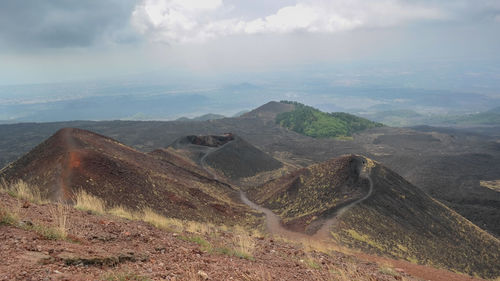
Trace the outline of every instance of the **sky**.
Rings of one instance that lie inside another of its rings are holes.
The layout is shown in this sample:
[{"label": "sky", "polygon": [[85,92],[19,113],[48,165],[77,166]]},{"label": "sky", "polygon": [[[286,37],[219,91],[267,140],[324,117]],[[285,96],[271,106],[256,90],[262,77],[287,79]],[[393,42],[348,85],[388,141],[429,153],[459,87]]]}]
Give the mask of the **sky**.
[{"label": "sky", "polygon": [[[0,5],[0,85],[47,83],[100,79],[151,73],[186,73],[194,75],[221,76],[242,72],[256,73],[277,71],[305,66],[358,64],[378,62],[413,64],[449,62],[461,65],[465,73],[469,62],[474,65],[500,61],[500,0],[471,1],[465,0],[281,0],[78,0],[1,0]],[[489,73],[491,79],[500,79],[499,72]]]}]

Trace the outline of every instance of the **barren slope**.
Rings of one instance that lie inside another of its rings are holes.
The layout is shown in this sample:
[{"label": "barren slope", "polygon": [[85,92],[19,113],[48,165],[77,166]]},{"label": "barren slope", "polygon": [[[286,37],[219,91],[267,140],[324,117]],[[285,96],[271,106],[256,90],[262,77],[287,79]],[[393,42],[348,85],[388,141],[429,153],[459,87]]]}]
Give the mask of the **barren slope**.
[{"label": "barren slope", "polygon": [[500,141],[498,128],[470,128],[466,130],[427,127],[414,129],[385,127],[367,130],[355,134],[353,141],[342,141],[331,139],[313,139],[285,129],[276,124],[274,119],[278,113],[294,109],[276,102],[271,102],[242,117],[200,122],[124,121],[103,121],[99,122],[81,121],[52,123],[0,125],[0,166],[4,166],[22,156],[62,127],[76,127],[91,130],[111,137],[138,150],[148,152],[168,145],[180,137],[192,134],[201,135],[220,135],[227,132],[232,132],[283,163],[306,166],[346,154],[354,153],[364,155],[380,162],[432,196],[484,229],[500,237],[500,192],[481,186],[481,181],[500,181]]},{"label": "barren slope", "polygon": [[295,230],[312,232],[329,217],[331,236],[334,240],[342,244],[365,251],[437,266],[490,278],[500,275],[500,242],[494,237],[476,226],[458,214],[432,198],[397,174],[372,160],[359,156],[345,156],[300,170],[264,185],[250,193],[256,201],[271,209],[283,219],[284,224]]},{"label": "barren slope", "polygon": [[168,151],[158,152],[150,155],[139,152],[112,139],[84,130],[67,128],[61,130],[20,159],[1,171],[0,176],[10,182],[20,179],[38,187],[53,200],[70,201],[76,190],[81,189],[104,199],[111,204],[119,204],[134,209],[150,207],[168,216],[203,221],[223,222],[231,224],[248,221],[254,224],[256,219],[245,205],[239,203],[232,198],[237,198],[237,192],[230,186],[215,180],[191,166],[179,163],[174,154],[168,157]]}]

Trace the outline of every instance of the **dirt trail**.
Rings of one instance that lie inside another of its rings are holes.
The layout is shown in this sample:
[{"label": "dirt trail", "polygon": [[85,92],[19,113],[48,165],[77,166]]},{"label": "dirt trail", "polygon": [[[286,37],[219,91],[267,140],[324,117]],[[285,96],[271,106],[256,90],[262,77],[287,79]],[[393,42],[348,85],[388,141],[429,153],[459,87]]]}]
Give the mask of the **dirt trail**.
[{"label": "dirt trail", "polygon": [[330,238],[330,231],[331,227],[337,223],[339,217],[344,213],[358,204],[366,200],[372,195],[373,191],[373,181],[371,177],[369,169],[365,166],[359,176],[368,180],[369,182],[369,190],[367,194],[363,197],[355,201],[348,205],[343,207],[336,211],[334,215],[330,219],[326,220],[322,227],[312,236],[319,239],[326,240]]},{"label": "dirt trail", "polygon": [[[290,238],[299,239],[308,239],[312,238],[308,235],[288,230],[281,225],[281,218],[268,209],[256,204],[248,199],[245,193],[240,190],[240,197],[241,201],[253,209],[261,212],[265,214],[266,218],[266,227],[269,232],[276,235],[285,236]],[[229,142],[215,148],[210,148],[200,160],[200,163],[203,169],[212,176],[215,180],[219,180],[218,176],[206,163],[206,157],[215,152],[221,149],[230,142]]]},{"label": "dirt trail", "polygon": [[[308,240],[313,239],[319,239],[327,241],[330,239],[330,228],[336,223],[339,216],[356,205],[362,202],[371,196],[373,192],[373,182],[370,175],[370,171],[365,162],[360,165],[360,177],[368,180],[370,185],[368,193],[364,196],[348,205],[341,208],[330,218],[326,220],[320,228],[313,235],[309,235],[302,233],[289,230],[282,226],[281,222],[281,218],[270,210],[255,203],[249,200],[244,192],[240,190],[240,197],[241,201],[253,209],[265,214],[266,218],[266,229],[272,234],[283,236],[294,239],[304,239]],[[219,147],[210,149],[200,160],[200,163],[203,169],[212,176],[215,180],[219,179],[217,175],[206,163],[206,157],[224,147],[229,142]]]}]

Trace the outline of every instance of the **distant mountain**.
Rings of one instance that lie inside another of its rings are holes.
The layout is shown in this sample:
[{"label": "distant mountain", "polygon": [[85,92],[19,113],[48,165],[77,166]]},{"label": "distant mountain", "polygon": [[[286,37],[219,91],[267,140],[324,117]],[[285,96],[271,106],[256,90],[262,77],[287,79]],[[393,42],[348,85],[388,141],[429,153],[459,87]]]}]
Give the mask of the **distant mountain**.
[{"label": "distant mountain", "polygon": [[293,104],[271,101],[247,113],[240,116],[242,118],[257,118],[261,119],[265,121],[274,121],[277,115],[285,112],[289,112],[295,109],[295,105]]},{"label": "distant mountain", "polygon": [[370,128],[379,127],[383,126],[383,125],[351,114],[339,112],[333,113],[325,113],[317,109],[295,102],[283,101],[280,103],[294,105],[293,110],[286,112],[279,113],[276,117],[276,122],[282,126],[298,133],[317,138],[336,137],[343,137],[350,136],[354,133]]},{"label": "distant mountain", "polygon": [[145,120],[163,120],[191,112],[195,112],[207,106],[210,102],[209,98],[201,94],[174,94],[168,95],[156,94],[145,97],[130,95],[92,96],[73,99],[44,102],[23,103],[15,104],[0,104],[0,112],[10,120],[17,122],[43,122],[77,120],[117,120],[122,119]]},{"label": "distant mountain", "polygon": [[342,244],[368,252],[406,259],[413,262],[433,265],[471,274],[477,274],[483,277],[491,278],[499,275],[500,241],[482,230],[458,214],[432,198],[394,172],[370,159],[360,156],[345,156],[307,167],[258,187],[250,192],[250,196],[258,203],[267,207],[280,216],[284,224],[293,230],[311,233],[318,232],[331,238]]},{"label": "distant mountain", "polygon": [[438,118],[433,118],[434,125],[435,124],[459,126],[483,126],[481,125],[495,126],[500,124],[500,106],[499,108],[495,108],[491,110],[475,114],[462,115],[456,116],[446,116]]},{"label": "distant mountain", "polygon": [[372,113],[366,113],[359,115],[363,117],[389,126],[396,126],[401,127],[406,126],[410,126],[416,123],[422,122],[425,117],[424,115],[420,114],[415,111],[408,109],[401,109],[399,110],[390,110],[380,111]]},{"label": "distant mountain", "polygon": [[241,111],[240,111],[234,114],[232,117],[239,117],[251,111],[247,110],[243,110]]},{"label": "distant mountain", "polygon": [[226,118],[226,116],[218,114],[209,113],[207,114],[196,117],[191,118],[183,117],[176,119],[176,121],[203,121],[214,120],[219,119]]},{"label": "distant mountain", "polygon": [[500,124],[500,106],[487,111],[471,114],[450,114],[446,115],[440,114],[428,115],[420,114],[412,110],[405,109],[395,110],[384,110],[371,113],[363,113],[359,115],[375,121],[383,123],[390,126],[397,126],[401,127],[423,125],[446,126],[494,126]]},{"label": "distant mountain", "polygon": [[149,207],[169,217],[202,221],[211,221],[217,223],[234,224],[253,219],[247,216],[252,210],[231,198],[237,198],[237,191],[230,186],[213,179],[212,177],[181,158],[165,150],[147,154],[139,152],[112,139],[85,130],[66,128],[61,130],[15,162],[0,171],[0,177],[8,182],[23,180],[37,187],[53,201],[71,201],[75,192],[82,189],[105,200],[112,205],[123,205],[131,209]]}]

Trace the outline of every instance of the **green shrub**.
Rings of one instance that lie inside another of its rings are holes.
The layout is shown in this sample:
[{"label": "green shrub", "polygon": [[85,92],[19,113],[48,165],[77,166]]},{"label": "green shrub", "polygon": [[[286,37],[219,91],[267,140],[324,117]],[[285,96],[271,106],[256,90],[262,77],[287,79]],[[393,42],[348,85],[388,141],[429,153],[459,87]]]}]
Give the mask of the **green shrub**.
[{"label": "green shrub", "polygon": [[280,102],[292,104],[296,107],[291,111],[278,114],[276,118],[276,123],[295,132],[316,138],[337,137],[347,137],[356,132],[370,128],[383,126],[384,125],[350,114],[341,112],[331,113],[326,113],[312,107],[295,102],[282,101]]}]

